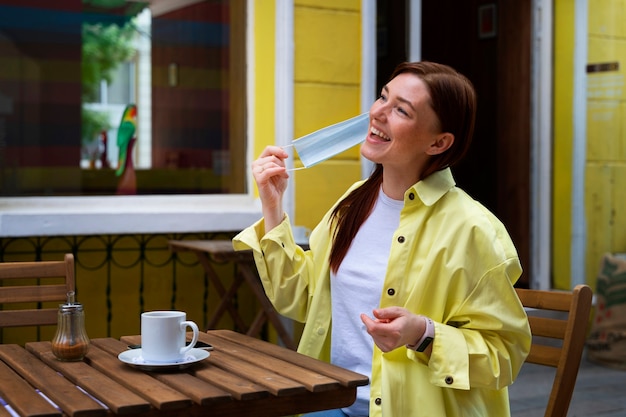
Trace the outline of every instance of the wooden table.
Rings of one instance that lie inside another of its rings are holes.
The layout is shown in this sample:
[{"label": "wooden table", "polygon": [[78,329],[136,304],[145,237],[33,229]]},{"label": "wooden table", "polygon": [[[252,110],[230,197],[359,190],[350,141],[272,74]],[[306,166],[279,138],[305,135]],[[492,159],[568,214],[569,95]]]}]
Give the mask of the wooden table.
[{"label": "wooden table", "polygon": [[[248,335],[257,336],[266,320],[270,321],[284,345],[292,350],[296,350],[296,345],[280,317],[266,296],[258,275],[254,261],[252,251],[234,251],[231,240],[169,240],[170,251],[177,252],[189,251],[194,252],[220,297],[220,302],[216,308],[207,325],[208,329],[214,329],[223,315],[227,312],[232,318],[235,324]],[[244,282],[249,286],[260,304],[260,308],[250,326],[242,319],[233,302],[239,288]],[[236,273],[231,286],[227,289],[223,286],[222,281],[214,269],[212,262],[220,263],[232,262],[236,264]]]},{"label": "wooden table", "polygon": [[[141,342],[139,336],[94,339],[85,360],[78,362],[60,362],[52,355],[50,342],[28,342],[24,348],[15,344],[0,345],[0,394],[16,412],[25,417],[59,416],[84,417],[114,415],[132,415],[156,417],[198,416],[261,417],[283,416],[348,406],[356,399],[356,387],[369,384],[367,377],[311,358],[280,346],[228,330],[214,330],[200,334],[200,339],[215,346],[209,357],[184,369],[173,372],[147,372],[121,362],[116,356],[129,345]],[[61,409],[56,408],[43,398],[36,390],[37,388]],[[0,416],[4,417],[10,414],[0,405]]]}]

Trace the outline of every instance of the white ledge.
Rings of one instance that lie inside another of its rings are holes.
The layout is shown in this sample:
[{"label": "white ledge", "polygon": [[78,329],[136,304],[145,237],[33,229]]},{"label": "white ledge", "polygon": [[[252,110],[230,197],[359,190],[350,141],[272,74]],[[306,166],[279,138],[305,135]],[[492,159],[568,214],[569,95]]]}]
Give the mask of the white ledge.
[{"label": "white ledge", "polygon": [[53,236],[125,234],[143,234],[213,232],[226,232],[239,231],[255,222],[262,216],[259,202],[247,195],[177,196],[118,196],[96,197],[34,197],[0,198],[0,237]]}]

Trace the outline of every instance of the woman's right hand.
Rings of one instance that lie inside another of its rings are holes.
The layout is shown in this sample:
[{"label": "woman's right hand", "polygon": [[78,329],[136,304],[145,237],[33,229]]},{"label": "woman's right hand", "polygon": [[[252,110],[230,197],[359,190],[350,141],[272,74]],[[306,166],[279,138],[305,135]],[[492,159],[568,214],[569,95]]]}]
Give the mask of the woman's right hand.
[{"label": "woman's right hand", "polygon": [[266,233],[282,222],[284,215],[282,204],[282,198],[287,187],[287,181],[289,176],[286,170],[284,160],[288,157],[288,153],[283,149],[277,146],[267,146],[258,158],[252,164],[252,173],[257,184],[262,205]]}]

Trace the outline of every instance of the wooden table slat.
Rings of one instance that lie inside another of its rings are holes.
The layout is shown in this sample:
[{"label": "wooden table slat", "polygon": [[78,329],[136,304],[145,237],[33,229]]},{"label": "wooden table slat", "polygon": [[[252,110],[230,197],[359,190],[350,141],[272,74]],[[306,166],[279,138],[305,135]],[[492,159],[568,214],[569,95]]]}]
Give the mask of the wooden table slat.
[{"label": "wooden table slat", "polygon": [[[253,361],[257,356],[252,348],[223,337],[219,344],[221,351],[225,351],[230,355],[244,361],[248,361],[253,360],[252,364],[256,367],[260,367],[277,373],[285,377],[293,380],[303,385],[311,392],[316,392],[333,389],[340,384],[337,380],[309,369],[304,369],[297,367],[292,363],[277,357],[267,355],[263,357],[263,361]],[[201,337],[204,342],[215,344],[215,337],[204,333]]]},{"label": "wooden table slat", "polygon": [[269,392],[276,396],[289,395],[306,391],[306,387],[300,383],[284,377],[272,371],[259,367],[253,363],[244,361],[221,350],[214,350],[211,356],[212,364],[228,372],[238,375],[267,388]]},{"label": "wooden table slat", "polygon": [[[57,417],[61,417],[61,412],[54,407],[35,391],[36,390],[3,362],[0,361],[0,396],[17,412],[22,416],[29,417],[34,416]],[[0,410],[4,411],[9,416],[11,415],[4,407],[0,405]]]},{"label": "wooden table slat", "polygon": [[[87,357],[84,361],[70,362],[58,361],[51,351],[50,342],[34,342],[26,344],[26,349],[39,357],[43,362],[63,375],[67,381],[79,386],[91,395],[95,397],[115,413],[122,414],[140,412],[145,412],[150,410],[150,404],[145,400],[93,368],[87,362]],[[95,347],[91,345],[88,354],[94,354]]]},{"label": "wooden table slat", "polygon": [[[286,378],[270,370],[259,368],[257,364],[244,361],[230,355],[221,348],[210,351],[210,356],[207,360],[212,366],[223,370],[227,374],[240,376],[242,381],[233,387],[239,392],[243,388],[250,388],[252,392],[257,392],[262,395],[260,391],[265,390],[274,395],[291,395],[295,393],[305,391],[306,387],[299,383],[288,378]],[[208,341],[206,333],[201,333],[199,339],[204,341]],[[208,376],[209,372],[202,372],[196,369],[196,375]],[[138,341],[123,338],[123,342],[130,343]],[[263,387],[262,390],[250,385],[250,381],[259,386]],[[243,382],[242,386],[238,385]]]},{"label": "wooden table slat", "polygon": [[[27,343],[25,349],[18,345],[0,345],[0,357],[34,387],[38,389],[68,414],[73,417],[96,416],[96,417],[107,415],[107,410],[65,378],[57,373],[43,358],[37,357],[27,350],[31,343]],[[55,359],[56,363],[64,363]],[[41,344],[50,342],[36,342]]]},{"label": "wooden table slat", "polygon": [[127,349],[127,345],[115,339],[105,338],[92,341],[94,350],[89,352],[86,358],[87,362],[93,367],[126,388],[131,389],[148,401],[156,408],[160,410],[173,410],[187,408],[192,405],[192,400],[186,395],[154,379],[151,374],[125,364],[117,358],[118,354]]},{"label": "wooden table slat", "polygon": [[[246,379],[230,373],[214,366],[203,367],[201,368],[194,366],[192,370],[197,377],[215,386],[220,388],[229,393],[237,400],[242,401],[249,401],[254,399],[265,398],[270,395],[267,389],[251,382]],[[121,341],[127,345],[134,345],[142,343],[140,335],[132,335],[130,336],[122,336]],[[205,341],[204,333],[200,332],[199,339]],[[187,338],[189,341],[189,333]]]},{"label": "wooden table slat", "polygon": [[[232,401],[233,397],[228,389],[226,390],[215,384],[210,384],[211,378],[209,378],[204,381],[194,378],[193,374],[180,372],[168,373],[162,373],[152,372],[151,374],[154,378],[175,389],[188,395],[196,404],[205,405],[213,404],[217,402],[225,402]],[[117,352],[119,348],[124,346],[141,344],[141,336],[136,335],[134,336],[123,336],[121,344],[115,343],[110,345],[111,352]],[[189,373],[197,369],[203,370],[209,367],[206,359],[200,363],[192,365]],[[191,340],[191,333],[187,333],[187,340]],[[241,380],[237,382],[241,383]]]},{"label": "wooden table slat", "polygon": [[[253,417],[290,416],[296,414],[312,412],[316,411],[341,408],[353,403],[356,397],[356,393],[353,388],[349,388],[340,386],[337,390],[320,392],[316,393],[306,392],[294,395],[277,397],[272,397],[270,402],[265,399],[246,401],[238,401],[231,404],[219,404],[210,408],[210,416],[224,416],[233,417],[238,416]],[[204,417],[201,414],[196,417]],[[298,413],[293,412],[298,409]]]},{"label": "wooden table slat", "polygon": [[262,340],[256,339],[251,340],[243,335],[239,333],[229,330],[214,330],[209,333],[213,336],[217,336],[251,348],[282,360],[327,376],[338,381],[341,385],[349,387],[366,385],[370,382],[368,377],[315,359],[298,353],[294,351],[287,350],[277,345]]}]

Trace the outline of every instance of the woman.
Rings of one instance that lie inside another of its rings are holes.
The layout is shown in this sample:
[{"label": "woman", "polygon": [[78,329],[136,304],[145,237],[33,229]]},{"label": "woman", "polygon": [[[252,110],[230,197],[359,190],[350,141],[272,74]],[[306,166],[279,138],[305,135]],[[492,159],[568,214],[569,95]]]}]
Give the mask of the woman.
[{"label": "woman", "polygon": [[455,186],[450,167],[459,162],[471,144],[477,103],[471,82],[450,67],[430,62],[400,63],[370,110],[370,128],[360,153],[377,165],[369,179],[354,184],[326,215],[310,235],[310,250],[305,251],[294,243],[289,221],[281,206],[288,179],[283,160],[289,156],[280,147],[268,146],[251,166],[262,204],[263,219],[234,237],[235,249],[252,249],[265,291],[279,313],[305,324],[298,351],[369,376],[371,385],[358,390],[357,400],[351,407],[314,415],[407,417],[412,416],[484,416],[504,417],[510,415],[507,386],[513,382],[529,350],[531,336],[525,312],[512,287],[522,272],[517,253],[505,228],[492,213]]}]

